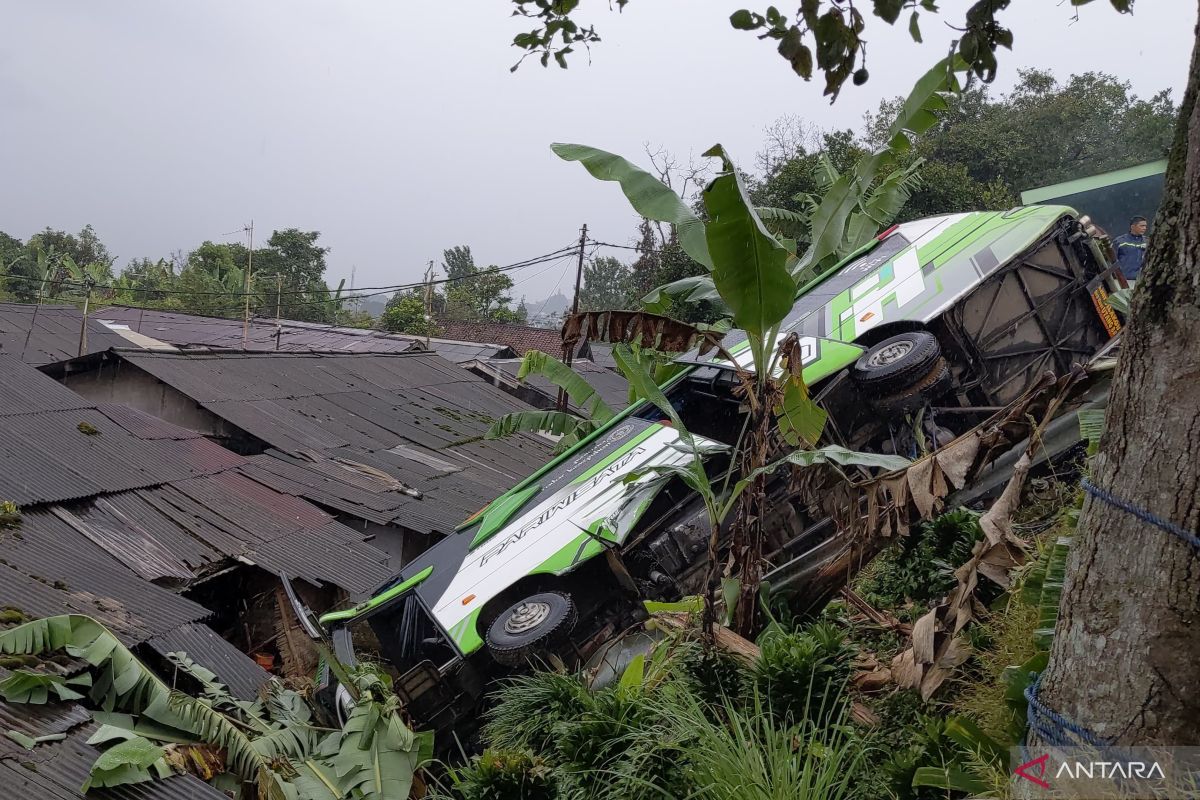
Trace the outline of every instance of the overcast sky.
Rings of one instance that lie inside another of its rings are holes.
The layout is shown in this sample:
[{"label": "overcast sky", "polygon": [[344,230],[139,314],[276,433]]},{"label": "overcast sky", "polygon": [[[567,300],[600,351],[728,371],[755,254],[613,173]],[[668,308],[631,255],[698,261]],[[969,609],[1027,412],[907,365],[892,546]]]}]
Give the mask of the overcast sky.
[{"label": "overcast sky", "polygon": [[[939,18],[925,16],[923,46],[874,19],[869,22],[871,79],[863,88],[848,87],[833,107],[821,95],[821,82],[801,82],[767,44],[729,27],[727,14],[747,2],[635,0],[619,15],[600,0],[581,4],[606,41],[563,71],[529,63],[510,75],[517,53],[508,43],[524,22],[510,17],[508,0],[252,0],[0,0],[0,125],[0,229],[23,239],[47,225],[74,231],[91,222],[123,266],[131,257],[158,257],[225,236],[253,218],[259,237],[284,226],[321,230],[334,283],[357,266],[356,286],[390,285],[419,278],[425,263],[452,245],[469,243],[479,263],[507,264],[556,249],[576,239],[582,222],[602,241],[628,242],[637,223],[615,184],[602,184],[548,151],[553,140],[589,143],[644,162],[643,142],[662,144],[685,160],[719,140],[747,167],[762,144],[764,127],[784,114],[798,115],[824,128],[854,126],[884,98],[902,94],[944,51],[953,34]],[[1015,53],[1002,53],[998,87],[1011,86],[1018,66],[1049,68],[1064,79],[1069,73],[1103,69],[1127,78],[1141,96],[1169,87],[1178,103],[1184,88],[1196,8],[1194,0],[1140,0],[1134,17],[1121,17],[1103,0],[1074,11],[1066,1],[1018,0],[1003,16],[1016,33]],[[514,273],[517,294],[537,298],[570,284],[567,260]],[[946,0],[947,20],[965,1]]]}]

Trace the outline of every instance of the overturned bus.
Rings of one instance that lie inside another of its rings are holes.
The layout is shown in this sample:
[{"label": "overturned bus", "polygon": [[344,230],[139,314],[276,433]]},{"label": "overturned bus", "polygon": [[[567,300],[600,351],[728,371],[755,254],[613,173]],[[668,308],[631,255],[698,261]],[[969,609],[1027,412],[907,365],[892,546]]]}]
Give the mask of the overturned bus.
[{"label": "overturned bus", "polygon": [[[703,590],[709,537],[702,500],[680,482],[644,472],[650,466],[685,463],[693,457],[658,407],[643,402],[632,406],[493,502],[411,563],[370,599],[352,608],[327,613],[318,620],[341,662],[354,663],[356,643],[367,642],[397,672],[396,688],[416,719],[439,730],[472,713],[490,676],[537,655],[581,665],[607,641],[645,617],[644,601],[669,601]],[[1059,375],[1112,351],[1122,324],[1104,298],[1125,281],[1069,208],[1031,206],[1000,212],[961,213],[905,223],[888,230],[800,293],[779,334],[798,334],[805,375],[814,399],[830,414],[823,442],[856,450],[911,457],[944,446],[1015,400],[1047,369]],[[688,368],[663,387],[715,481],[731,469],[729,454],[744,420],[735,392],[735,363],[695,351],[678,358]],[[788,494],[786,478],[771,487],[768,546],[772,581],[803,595],[807,578],[833,553],[838,531],[826,515]],[[725,354],[740,360],[748,346],[736,330],[724,339]]]}]

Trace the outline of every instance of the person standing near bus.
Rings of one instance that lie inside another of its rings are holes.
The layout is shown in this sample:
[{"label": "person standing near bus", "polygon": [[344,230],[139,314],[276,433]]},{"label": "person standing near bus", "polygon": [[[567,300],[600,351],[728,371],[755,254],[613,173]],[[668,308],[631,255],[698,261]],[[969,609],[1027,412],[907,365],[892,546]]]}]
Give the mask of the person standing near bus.
[{"label": "person standing near bus", "polygon": [[1136,280],[1143,266],[1147,244],[1147,230],[1148,226],[1146,218],[1141,216],[1131,218],[1129,232],[1115,238],[1112,243],[1116,255],[1116,259],[1126,279],[1132,281]]}]

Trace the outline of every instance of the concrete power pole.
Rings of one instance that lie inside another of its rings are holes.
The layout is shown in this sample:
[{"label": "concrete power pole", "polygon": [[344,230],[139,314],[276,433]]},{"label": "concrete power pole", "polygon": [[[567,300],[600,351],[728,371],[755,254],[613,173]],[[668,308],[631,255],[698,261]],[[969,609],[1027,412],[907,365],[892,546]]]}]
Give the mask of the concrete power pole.
[{"label": "concrete power pole", "polygon": [[250,311],[250,283],[252,268],[254,229],[254,223],[252,219],[248,225],[244,230],[248,231],[249,239],[247,266],[244,275],[244,313],[243,328],[242,349],[245,350],[247,346]]},{"label": "concrete power pole", "polygon": [[[577,270],[571,313],[572,317],[579,312],[579,303],[587,237],[587,225],[583,224],[579,244]],[[557,409],[565,412],[567,403],[566,391],[560,388],[558,395]],[[568,348],[564,342],[563,353],[564,364],[570,365],[573,361],[574,347]]]}]

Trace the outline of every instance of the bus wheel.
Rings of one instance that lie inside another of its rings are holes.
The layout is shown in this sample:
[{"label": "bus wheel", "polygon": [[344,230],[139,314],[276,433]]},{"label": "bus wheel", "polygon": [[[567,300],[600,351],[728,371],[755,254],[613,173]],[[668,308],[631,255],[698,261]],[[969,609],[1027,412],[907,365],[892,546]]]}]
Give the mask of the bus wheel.
[{"label": "bus wheel", "polygon": [[568,594],[557,592],[543,592],[525,598],[501,613],[489,627],[485,639],[487,650],[496,662],[509,666],[517,666],[548,646],[562,641],[573,628],[578,617],[574,602]]}]

